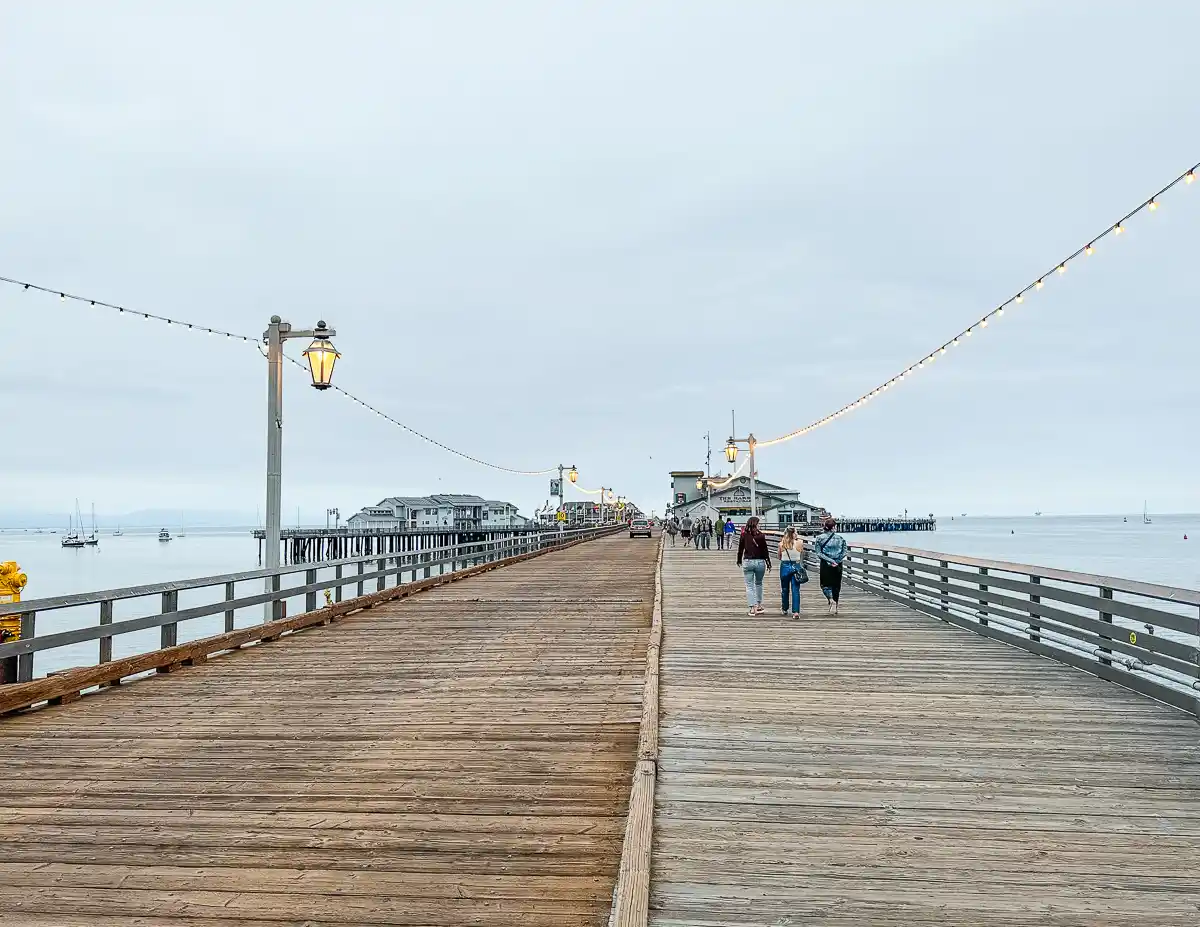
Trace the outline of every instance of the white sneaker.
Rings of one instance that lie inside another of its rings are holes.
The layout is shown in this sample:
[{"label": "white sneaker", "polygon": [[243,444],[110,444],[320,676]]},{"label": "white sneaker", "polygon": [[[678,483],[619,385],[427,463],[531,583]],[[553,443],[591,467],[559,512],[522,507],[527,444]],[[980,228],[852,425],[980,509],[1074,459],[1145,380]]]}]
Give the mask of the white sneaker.
[{"label": "white sneaker", "polygon": [[834,601],[831,605],[831,613],[836,615],[838,612],[838,602]]}]

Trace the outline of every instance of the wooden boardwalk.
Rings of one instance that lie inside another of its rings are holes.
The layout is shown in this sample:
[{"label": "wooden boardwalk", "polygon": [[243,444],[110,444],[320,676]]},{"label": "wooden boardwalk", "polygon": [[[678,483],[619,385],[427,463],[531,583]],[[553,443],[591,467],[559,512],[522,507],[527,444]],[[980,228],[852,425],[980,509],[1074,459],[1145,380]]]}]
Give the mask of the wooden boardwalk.
[{"label": "wooden boardwalk", "polygon": [[637,738],[657,544],[618,535],[524,562],[351,616],[331,626],[217,658],[206,665],[88,696],[77,703],[0,720],[0,922],[45,927],[236,927],[304,925],[600,925],[606,922],[618,863]]},{"label": "wooden boardwalk", "polygon": [[743,582],[730,554],[667,546],[664,559],[659,766],[651,872],[650,923],[658,927],[813,924],[852,927],[995,927],[1012,925],[1193,927],[1200,922],[1200,728],[1187,715],[1073,669],[957,629],[869,594],[846,591],[840,616],[828,616],[815,583],[805,586],[803,619],[780,619],[777,573],[767,575],[767,617],[746,619]]}]

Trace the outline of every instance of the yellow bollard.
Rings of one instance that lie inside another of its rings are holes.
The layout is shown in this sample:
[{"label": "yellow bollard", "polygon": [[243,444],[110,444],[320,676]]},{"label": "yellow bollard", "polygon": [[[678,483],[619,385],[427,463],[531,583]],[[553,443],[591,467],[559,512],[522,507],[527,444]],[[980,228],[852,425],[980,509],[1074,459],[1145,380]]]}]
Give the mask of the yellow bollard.
[{"label": "yellow bollard", "polygon": [[[27,575],[21,571],[19,565],[12,561],[0,563],[0,604],[7,604],[21,601],[21,591],[27,583]],[[0,643],[11,640],[20,639],[20,615],[0,617]]]},{"label": "yellow bollard", "polygon": [[[21,601],[21,591],[27,583],[27,575],[21,571],[17,563],[10,561],[0,563],[0,605]],[[21,632],[21,614],[0,617],[0,643],[19,640]],[[14,656],[7,658],[0,658],[0,684],[17,682],[18,657]]]}]

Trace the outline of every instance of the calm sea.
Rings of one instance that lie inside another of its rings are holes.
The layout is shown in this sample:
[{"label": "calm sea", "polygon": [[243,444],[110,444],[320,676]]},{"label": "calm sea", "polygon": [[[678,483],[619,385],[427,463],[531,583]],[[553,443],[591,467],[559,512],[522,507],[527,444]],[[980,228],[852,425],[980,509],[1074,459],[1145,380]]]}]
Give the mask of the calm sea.
[{"label": "calm sea", "polygon": [[[1153,524],[1143,524],[1140,514],[1127,516],[994,518],[939,518],[937,532],[848,535],[852,543],[872,542],[1081,571],[1200,589],[1200,515],[1153,516]],[[196,529],[167,543],[158,542],[156,529],[128,530],[120,538],[104,532],[96,548],[62,549],[58,535],[12,530],[0,531],[0,561],[16,560],[29,577],[25,600],[257,569],[258,543],[248,529]],[[98,649],[95,640],[39,654],[35,662],[36,674],[95,662]],[[38,635],[97,624],[98,606],[39,614]],[[152,650],[158,644],[157,628],[114,637],[114,657]],[[222,631],[221,615],[180,624],[179,642]],[[116,620],[154,613],[160,607],[156,598],[117,602],[113,613]],[[219,600],[224,593],[220,588],[204,591],[186,591],[180,594],[180,609]],[[235,623],[239,628],[261,620],[261,607],[239,610]],[[304,606],[302,597],[287,603],[291,615]],[[255,592],[249,584],[237,587],[239,595]]]},{"label": "calm sea", "polygon": [[1144,524],[1142,514],[1069,517],[1046,516],[1010,518],[938,517],[937,532],[847,534],[850,543],[873,542],[1092,573],[1200,590],[1200,515],[1154,515],[1151,524]]}]

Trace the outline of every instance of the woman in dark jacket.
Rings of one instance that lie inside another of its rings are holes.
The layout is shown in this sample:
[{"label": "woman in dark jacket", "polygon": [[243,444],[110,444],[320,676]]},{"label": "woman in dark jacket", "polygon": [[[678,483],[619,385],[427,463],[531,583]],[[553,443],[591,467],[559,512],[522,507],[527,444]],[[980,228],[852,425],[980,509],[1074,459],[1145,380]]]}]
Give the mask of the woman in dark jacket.
[{"label": "woman in dark jacket", "polygon": [[766,537],[759,528],[759,517],[751,516],[741,534],[737,555],[737,563],[743,570],[750,616],[762,614],[765,610],[763,606],[763,588],[765,572],[771,569],[769,545]]}]

